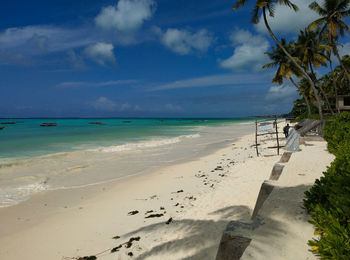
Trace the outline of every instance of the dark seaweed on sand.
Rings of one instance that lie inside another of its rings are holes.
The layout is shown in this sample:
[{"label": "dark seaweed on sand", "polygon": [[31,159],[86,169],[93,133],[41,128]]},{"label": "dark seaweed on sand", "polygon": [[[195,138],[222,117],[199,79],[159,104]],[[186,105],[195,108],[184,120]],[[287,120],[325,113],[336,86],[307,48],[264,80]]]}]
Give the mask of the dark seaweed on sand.
[{"label": "dark seaweed on sand", "polygon": [[135,210],[130,212],[129,211],[128,215],[134,215],[139,213],[139,211],[137,210]]},{"label": "dark seaweed on sand", "polygon": [[95,256],[86,256],[82,257],[80,257],[76,260],[95,260],[98,258]]},{"label": "dark seaweed on sand", "polygon": [[151,214],[151,215],[144,217],[146,218],[150,218],[161,217],[165,215],[163,214]]}]

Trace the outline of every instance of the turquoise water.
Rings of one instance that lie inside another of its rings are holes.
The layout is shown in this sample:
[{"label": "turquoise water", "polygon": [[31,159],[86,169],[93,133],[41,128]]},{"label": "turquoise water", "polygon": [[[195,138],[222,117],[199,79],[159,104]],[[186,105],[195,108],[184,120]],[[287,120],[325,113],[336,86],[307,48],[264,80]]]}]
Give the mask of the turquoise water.
[{"label": "turquoise water", "polygon": [[[182,161],[193,160],[228,145],[240,136],[252,133],[254,129],[253,119],[247,118],[237,119],[93,119],[26,119],[0,120],[0,125],[5,127],[0,133],[0,207],[10,206],[21,202],[42,191],[83,187],[117,180],[130,176],[146,173]],[[49,127],[40,127],[43,122],[57,123],[57,126]],[[22,121],[15,124],[1,124],[6,121]],[[88,124],[89,122],[101,122],[105,125]]]},{"label": "turquoise water", "polygon": [[[90,149],[98,147],[121,145],[127,143],[132,143],[155,138],[160,138],[173,137],[195,133],[198,126],[218,126],[233,123],[252,121],[248,118],[226,119],[98,119],[94,118],[84,119],[52,119],[0,119],[0,127],[5,126],[4,130],[0,130],[0,158],[25,158],[55,153]],[[40,124],[44,122],[55,122],[58,126],[50,127],[41,127]],[[90,122],[102,122],[106,125],[97,125],[87,124]],[[7,121],[16,121],[19,123],[13,124],[1,124]]]}]

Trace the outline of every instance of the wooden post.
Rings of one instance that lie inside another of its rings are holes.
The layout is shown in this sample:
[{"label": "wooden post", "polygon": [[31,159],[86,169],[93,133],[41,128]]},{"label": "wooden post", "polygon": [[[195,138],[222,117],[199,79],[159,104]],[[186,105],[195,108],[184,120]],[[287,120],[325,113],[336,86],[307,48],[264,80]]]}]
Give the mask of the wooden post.
[{"label": "wooden post", "polygon": [[255,138],[256,146],[256,150],[257,156],[259,156],[258,147],[257,139],[258,135],[258,123],[256,119],[256,133]]},{"label": "wooden post", "polygon": [[276,132],[277,146],[277,153],[279,156],[279,148],[280,148],[279,144],[278,131],[277,120],[277,116],[275,116],[275,126]]}]

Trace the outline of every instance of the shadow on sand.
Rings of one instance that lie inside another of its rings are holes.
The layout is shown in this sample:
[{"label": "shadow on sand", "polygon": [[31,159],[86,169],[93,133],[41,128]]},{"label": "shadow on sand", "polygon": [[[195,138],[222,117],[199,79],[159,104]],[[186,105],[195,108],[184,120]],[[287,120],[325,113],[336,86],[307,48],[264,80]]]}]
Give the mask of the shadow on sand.
[{"label": "shadow on sand", "polygon": [[[149,225],[125,234],[125,236],[131,236],[138,235],[145,236],[145,239],[152,239],[156,245],[148,249],[135,259],[150,259],[154,258],[161,259],[162,256],[166,256],[166,259],[171,259],[171,254],[175,256],[178,252],[182,252],[189,257],[182,258],[188,260],[201,259],[215,259],[221,236],[227,225],[233,225],[237,228],[245,228],[245,225],[249,225],[253,230],[263,225],[267,222],[272,223],[273,229],[269,229],[260,236],[254,236],[254,240],[259,240],[259,246],[269,242],[269,237],[275,237],[282,233],[287,233],[282,222],[276,221],[273,217],[276,212],[280,215],[295,215],[295,207],[290,207],[291,203],[298,203],[297,209],[301,215],[301,220],[306,222],[309,217],[305,211],[301,206],[301,202],[304,192],[311,186],[301,185],[293,187],[282,187],[274,189],[273,199],[285,200],[289,198],[293,200],[288,203],[280,203],[278,208],[269,208],[265,210],[263,216],[258,215],[252,225],[247,223],[251,215],[251,210],[245,206],[235,206],[223,208],[209,214],[210,215],[217,215],[218,221],[189,219],[175,220],[169,225],[165,225],[165,222],[158,223]],[[165,235],[175,238],[169,241],[159,243]],[[254,248],[254,250],[263,250],[263,248]]]}]

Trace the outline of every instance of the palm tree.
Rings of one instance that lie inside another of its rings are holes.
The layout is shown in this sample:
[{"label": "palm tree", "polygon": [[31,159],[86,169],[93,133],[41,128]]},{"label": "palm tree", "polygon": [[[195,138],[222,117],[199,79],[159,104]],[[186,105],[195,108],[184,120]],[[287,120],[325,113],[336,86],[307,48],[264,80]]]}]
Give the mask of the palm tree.
[{"label": "palm tree", "polygon": [[[327,96],[330,97],[337,103],[337,84],[335,78],[335,74],[332,70],[328,73],[320,78],[320,85],[324,91]],[[339,113],[339,110],[338,111]]]},{"label": "palm tree", "polygon": [[[313,96],[313,91],[310,85],[308,80],[306,78],[302,78],[298,83],[299,88],[302,94],[303,93],[304,100],[308,99],[309,103],[314,103],[311,101],[315,101],[314,94]],[[309,105],[310,107],[310,104]]]},{"label": "palm tree", "polygon": [[[342,94],[348,94],[350,91],[350,86],[346,84],[347,80],[347,77],[346,72],[343,68],[343,66],[337,66],[334,70],[335,76],[334,76],[336,84],[337,82],[339,87],[340,87],[339,90]],[[348,71],[350,68],[350,57],[349,55],[345,55],[342,60],[342,62],[344,66]]]},{"label": "palm tree", "polygon": [[[331,49],[329,45],[322,44],[322,41],[318,37],[320,32],[314,31],[305,30],[300,32],[296,45],[296,49],[297,55],[302,62],[304,69],[311,72],[311,76],[316,86],[317,82],[317,78],[313,69],[313,67],[317,68],[321,66],[321,65],[326,67],[328,59],[328,54]],[[322,85],[318,84],[318,86],[321,92],[332,115],[334,114],[330,104],[327,96],[323,89]]]},{"label": "palm tree", "polygon": [[[272,81],[273,83],[277,83],[282,86],[284,77],[285,78],[289,79],[296,88],[305,101],[307,107],[308,115],[311,115],[311,110],[309,102],[307,97],[298,85],[293,79],[292,74],[296,75],[298,78],[302,78],[302,74],[288,58],[281,49],[282,48],[276,47],[272,47],[273,52],[265,52],[273,62],[266,64],[261,68],[265,68],[278,67],[275,76]],[[290,53],[293,53],[294,45],[294,41],[287,44],[284,38],[282,38],[281,41],[282,46]]]},{"label": "palm tree", "polygon": [[[302,72],[303,76],[307,79],[313,90],[315,98],[316,99],[319,112],[320,120],[324,121],[323,120],[323,115],[322,110],[321,101],[319,97],[317,89],[315,87],[314,83],[308,74],[301,66],[282,45],[272,31],[267,21],[266,12],[268,11],[270,16],[273,17],[274,13],[275,6],[278,2],[278,4],[285,5],[291,8],[296,12],[299,8],[289,0],[256,0],[255,6],[253,10],[252,22],[256,24],[257,22],[258,24],[260,17],[259,17],[261,9],[263,15],[264,23],[270,35],[277,45],[277,46],[281,48],[284,53],[295,66]],[[236,10],[244,5],[248,0],[237,0],[237,2],[233,5],[233,9]]]},{"label": "palm tree", "polygon": [[346,75],[349,82],[350,82],[349,72],[348,71],[343,64],[337,48],[338,40],[339,35],[344,37],[344,32],[346,31],[350,32],[350,28],[342,19],[350,15],[350,0],[324,0],[322,7],[316,2],[311,3],[308,7],[318,13],[321,17],[313,22],[309,25],[309,29],[312,30],[317,27],[322,29],[319,31],[322,33],[326,31],[327,32],[328,44],[332,47],[334,55],[336,56]]}]

